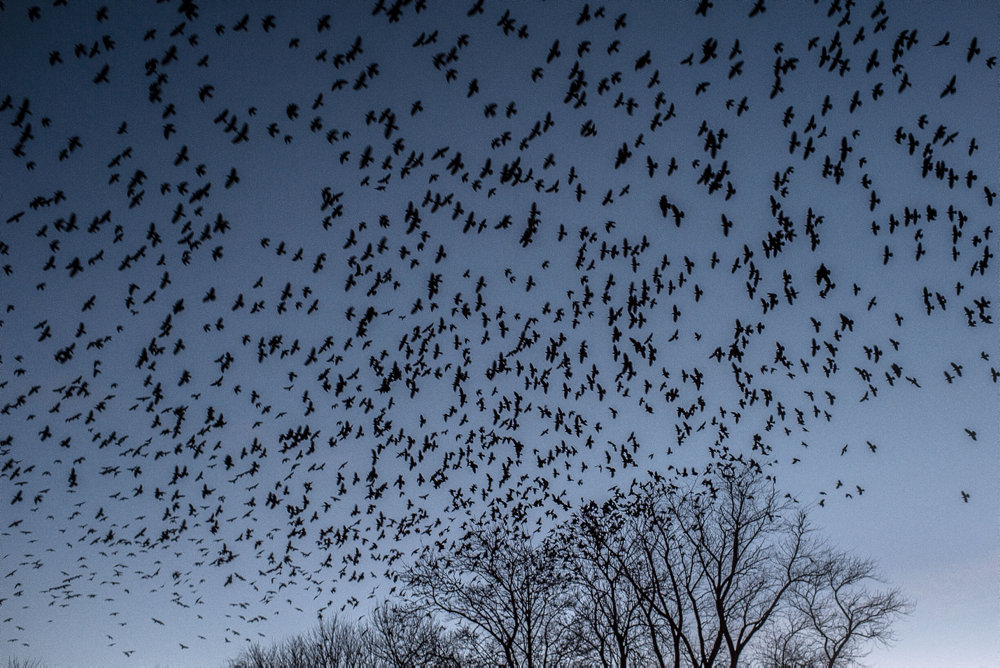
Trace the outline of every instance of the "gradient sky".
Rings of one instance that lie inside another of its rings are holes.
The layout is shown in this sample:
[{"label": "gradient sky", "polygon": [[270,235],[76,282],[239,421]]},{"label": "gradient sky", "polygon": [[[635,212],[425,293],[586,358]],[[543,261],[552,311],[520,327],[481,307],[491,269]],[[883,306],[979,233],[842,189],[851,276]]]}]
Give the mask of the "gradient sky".
[{"label": "gradient sky", "polygon": [[998,479],[995,193],[1000,189],[996,64],[999,10],[993,2],[559,2],[255,3],[5,1],[0,14],[0,654],[58,665],[220,665],[252,640],[269,642],[311,627],[319,613],[354,618],[393,592],[385,572],[507,498],[519,499],[530,523],[550,521],[544,514],[669,467],[700,469],[724,450],[772,464],[780,486],[808,508],[817,529],[839,547],[877,559],[884,576],[917,604],[897,625],[897,643],[868,657],[878,666],[1000,666]]}]

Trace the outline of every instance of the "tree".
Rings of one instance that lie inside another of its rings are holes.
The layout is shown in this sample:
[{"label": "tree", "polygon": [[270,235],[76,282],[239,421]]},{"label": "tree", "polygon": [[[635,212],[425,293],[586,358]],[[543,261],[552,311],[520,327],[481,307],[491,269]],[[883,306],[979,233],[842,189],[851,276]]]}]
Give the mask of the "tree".
[{"label": "tree", "polygon": [[22,659],[9,657],[6,664],[6,668],[44,668],[45,665],[40,660],[34,659]]},{"label": "tree", "polygon": [[874,563],[870,560],[837,552],[831,549],[824,555],[816,577],[800,583],[791,596],[792,632],[786,635],[785,644],[798,647],[814,665],[832,667],[851,664],[869,653],[868,646],[874,643],[888,644],[893,639],[892,624],[900,616],[907,613],[913,605],[896,589],[873,589],[870,585],[882,583]]},{"label": "tree", "polygon": [[548,544],[537,545],[517,527],[508,527],[498,523],[480,523],[473,526],[457,544],[451,554],[423,559],[402,575],[416,601],[426,610],[441,613],[465,626],[471,652],[486,664],[542,668],[559,665],[566,657],[569,647],[566,619],[568,612],[568,582],[558,567],[554,549]]},{"label": "tree", "polygon": [[385,602],[374,610],[370,616],[369,623],[371,634],[372,651],[374,658],[385,665],[402,668],[409,666],[438,666],[442,668],[459,668],[467,663],[462,655],[457,634],[449,633],[429,614],[402,604]]},{"label": "tree", "polygon": [[753,655],[767,666],[837,666],[863,655],[866,644],[891,640],[890,626],[907,605],[897,590],[873,591],[867,586],[874,580],[874,564],[834,550],[817,537],[806,516],[754,462],[744,463],[738,460],[714,466],[685,486],[663,476],[633,487],[600,505],[586,504],[568,525],[577,552],[569,562],[577,578],[575,610],[587,612],[574,625],[592,624],[593,650],[603,665],[652,664],[663,666],[735,666]]},{"label": "tree", "polygon": [[634,541],[641,556],[636,569],[623,562],[619,564],[639,598],[659,623],[648,624],[659,665],[713,666],[724,662],[734,667],[794,586],[814,574],[815,565],[810,558],[810,530],[803,513],[794,511],[789,502],[781,498],[772,481],[754,466],[732,464],[719,466],[685,489],[663,478],[633,488],[624,504],[616,504],[636,517]]},{"label": "tree", "polygon": [[469,658],[485,665],[540,667],[591,665],[619,668],[651,665],[696,668],[754,662],[767,668],[815,668],[847,665],[864,655],[873,642],[890,642],[892,623],[909,608],[898,590],[872,588],[878,580],[873,562],[838,551],[819,538],[801,508],[755,462],[738,459],[714,463],[704,473],[682,481],[655,476],[624,491],[616,488],[610,500],[587,503],[546,539],[533,541],[517,529],[494,522],[479,524],[441,553],[428,553],[401,575],[412,597],[427,613],[442,613],[462,626]]},{"label": "tree", "polygon": [[359,668],[372,665],[372,655],[370,637],[370,632],[363,622],[342,621],[336,615],[330,619],[321,619],[319,623],[305,639],[305,644],[311,648],[311,654],[307,656],[307,665],[322,666],[326,668]]},{"label": "tree", "polygon": [[558,533],[557,544],[562,546],[562,560],[571,582],[571,623],[572,641],[581,659],[592,665],[598,664],[606,668],[648,665],[656,654],[649,641],[657,638],[649,632],[653,624],[649,608],[638,595],[628,576],[641,570],[640,555],[635,542],[635,525],[628,519],[612,513],[613,501],[600,506],[591,500]]},{"label": "tree", "polygon": [[284,668],[308,668],[312,667],[335,668],[364,668],[375,665],[368,630],[365,625],[341,621],[336,617],[322,621],[309,633],[290,637],[269,646],[253,643],[227,664],[232,668],[266,668],[277,666]]}]

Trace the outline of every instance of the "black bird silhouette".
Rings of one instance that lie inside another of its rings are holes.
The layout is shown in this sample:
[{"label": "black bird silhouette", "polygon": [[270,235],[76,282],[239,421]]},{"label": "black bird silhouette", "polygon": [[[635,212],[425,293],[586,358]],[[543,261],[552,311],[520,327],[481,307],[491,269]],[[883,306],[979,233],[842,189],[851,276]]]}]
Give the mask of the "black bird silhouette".
[{"label": "black bird silhouette", "polygon": [[953,75],[940,94],[940,97],[943,98],[949,95],[952,95],[957,93],[956,81],[957,75]]}]

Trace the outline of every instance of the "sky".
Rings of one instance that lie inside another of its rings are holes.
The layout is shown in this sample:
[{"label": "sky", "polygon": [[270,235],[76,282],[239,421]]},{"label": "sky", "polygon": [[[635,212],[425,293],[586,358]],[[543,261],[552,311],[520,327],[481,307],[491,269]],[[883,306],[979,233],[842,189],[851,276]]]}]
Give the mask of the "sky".
[{"label": "sky", "polygon": [[998,8],[991,2],[494,2],[228,3],[4,1],[0,8],[0,654],[55,666],[221,665],[251,641],[270,642],[311,627],[320,615],[353,618],[396,592],[389,573],[422,548],[456,539],[463,522],[513,499],[531,524],[656,471],[698,469],[729,452],[765,463],[831,543],[877,561],[885,578],[916,604],[896,626],[897,641],[867,658],[877,666],[997,666],[1000,653],[1000,560],[995,227],[1000,177],[996,89]]}]

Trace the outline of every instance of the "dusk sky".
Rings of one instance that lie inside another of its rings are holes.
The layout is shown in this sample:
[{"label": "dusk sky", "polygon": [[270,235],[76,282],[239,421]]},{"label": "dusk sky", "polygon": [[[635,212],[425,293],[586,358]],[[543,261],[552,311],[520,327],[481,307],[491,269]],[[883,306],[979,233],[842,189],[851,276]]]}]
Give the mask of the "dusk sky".
[{"label": "dusk sky", "polygon": [[897,642],[868,656],[874,666],[998,666],[1000,654],[1000,484],[996,230],[1000,176],[997,90],[999,9],[995,2],[705,0],[686,2],[255,2],[0,0],[0,657],[35,658],[51,666],[221,665],[253,641],[270,642],[310,628],[320,616],[353,619],[399,591],[391,576],[418,552],[459,539],[463,522],[492,512],[543,529],[579,505],[658,472],[702,471],[712,460],[739,455],[765,465],[834,546],[877,560],[884,578],[916,604],[896,626]]}]

